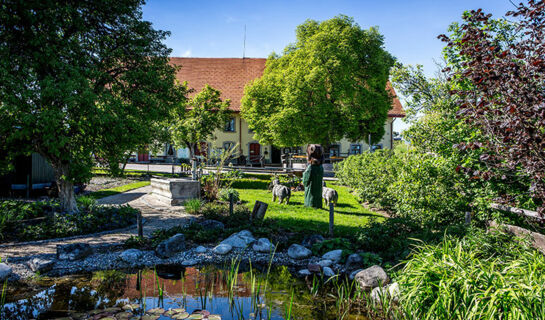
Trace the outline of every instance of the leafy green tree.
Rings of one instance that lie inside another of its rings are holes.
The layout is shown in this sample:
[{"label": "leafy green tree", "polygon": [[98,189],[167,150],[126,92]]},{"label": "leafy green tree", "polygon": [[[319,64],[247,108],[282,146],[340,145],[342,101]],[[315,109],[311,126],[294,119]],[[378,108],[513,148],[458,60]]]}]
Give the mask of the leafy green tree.
[{"label": "leafy green tree", "polygon": [[7,138],[5,143],[18,144],[20,152],[38,152],[48,160],[54,168],[59,189],[61,208],[67,212],[77,212],[77,207],[73,190],[74,183],[89,180],[93,154],[113,156],[118,152],[151,141],[159,124],[171,115],[171,109],[183,101],[182,90],[175,85],[175,68],[168,64],[169,49],[162,43],[168,32],[154,30],[149,22],[143,21],[141,7],[143,0],[42,1],[38,0],[6,0],[0,6],[0,135]]},{"label": "leafy green tree", "polygon": [[190,152],[190,159],[193,159],[198,143],[213,138],[214,131],[223,128],[228,120],[231,112],[229,111],[230,100],[221,101],[221,92],[207,85],[203,89],[192,98],[188,102],[185,116],[173,117],[174,121],[170,128],[172,140],[177,148],[182,148],[187,147]]},{"label": "leafy green tree", "polygon": [[384,125],[393,100],[386,90],[389,71],[395,60],[383,47],[383,37],[375,27],[365,31],[350,18],[342,15],[322,22],[308,20],[296,28],[296,42],[287,46],[282,55],[272,54],[268,59],[263,76],[246,86],[242,104],[242,114],[261,143],[270,143],[277,146],[293,146],[308,143],[320,143],[326,145],[344,138],[354,141],[365,139],[371,134],[373,141],[379,141],[384,133]]}]

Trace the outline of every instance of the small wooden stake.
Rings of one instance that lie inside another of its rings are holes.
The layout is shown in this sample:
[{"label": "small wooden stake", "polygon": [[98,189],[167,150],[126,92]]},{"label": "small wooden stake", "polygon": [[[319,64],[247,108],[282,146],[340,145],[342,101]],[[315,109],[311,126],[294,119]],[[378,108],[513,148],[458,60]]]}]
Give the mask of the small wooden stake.
[{"label": "small wooden stake", "polygon": [[259,220],[263,219],[266,213],[267,207],[268,209],[268,204],[260,201],[256,201],[250,217],[251,222],[254,219],[259,219]]},{"label": "small wooden stake", "polygon": [[330,237],[333,237],[334,218],[334,205],[333,203],[329,203],[329,233]]}]

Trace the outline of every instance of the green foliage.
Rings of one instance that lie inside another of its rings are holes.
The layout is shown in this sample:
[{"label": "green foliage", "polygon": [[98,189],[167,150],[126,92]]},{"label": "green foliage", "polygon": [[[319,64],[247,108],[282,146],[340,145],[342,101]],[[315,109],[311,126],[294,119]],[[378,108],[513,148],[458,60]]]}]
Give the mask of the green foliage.
[{"label": "green foliage", "polygon": [[201,210],[201,214],[207,219],[217,220],[225,224],[226,228],[239,228],[242,226],[247,226],[249,223],[250,214],[250,210],[246,206],[242,205],[234,205],[233,215],[229,215],[229,206],[225,204],[211,203],[206,203]]},{"label": "green foliage", "polygon": [[200,210],[202,206],[203,205],[201,200],[199,199],[193,199],[185,201],[184,206],[185,210],[190,214],[197,214]]},{"label": "green foliage", "polygon": [[[92,198],[83,198],[78,213],[67,215],[59,213],[60,207],[58,203],[42,202],[4,201],[0,202],[0,235],[2,240],[14,240],[18,241],[37,240],[71,236],[91,233],[121,228],[135,223],[137,210],[127,206],[98,206]],[[41,220],[23,221],[24,219],[42,218]]]},{"label": "green foliage", "polygon": [[248,178],[242,178],[244,179],[239,179],[232,181],[231,186],[232,188],[243,189],[267,189],[270,182],[269,180],[260,180]]},{"label": "green foliage", "polygon": [[136,236],[130,236],[129,238],[124,241],[123,245],[125,248],[146,249],[151,248],[151,241],[150,239],[145,237],[141,238]]},{"label": "green foliage", "polygon": [[184,111],[186,115],[177,115],[173,118],[174,122],[170,128],[171,139],[178,148],[189,148],[192,157],[195,151],[197,143],[210,140],[213,136],[214,131],[223,128],[228,119],[230,114],[229,108],[230,100],[222,101],[220,97],[221,92],[205,84],[205,87],[188,102],[188,110]]},{"label": "green foliage", "polygon": [[361,253],[357,253],[362,257],[362,262],[363,268],[372,267],[370,266],[377,265],[381,265],[383,260],[382,260],[381,256],[375,253],[369,252],[359,252]]},{"label": "green foliage", "polygon": [[349,17],[341,15],[322,22],[308,20],[296,28],[296,42],[287,46],[282,55],[270,54],[263,76],[246,86],[241,108],[242,115],[260,143],[281,146],[291,146],[313,143],[327,144],[346,138],[352,141],[361,140],[371,134],[376,142],[383,136],[385,122],[392,103],[392,98],[386,90],[389,71],[394,61],[393,57],[385,51],[383,37],[376,28],[364,30]]},{"label": "green foliage", "polygon": [[269,186],[272,186],[272,181],[276,180],[277,179],[279,180],[280,184],[284,185],[290,188],[295,187],[301,184],[303,179],[293,174],[279,174],[277,175],[273,175],[271,178],[271,185]]},{"label": "green foliage", "polygon": [[91,209],[95,206],[97,205],[97,201],[94,197],[90,196],[81,196],[77,198],[77,202],[78,206],[79,207],[85,210],[87,210]]},{"label": "green foliage", "polygon": [[507,234],[500,232],[487,233],[473,229],[465,238],[459,240],[450,238],[437,245],[420,244],[399,274],[398,281],[401,288],[400,306],[409,319],[540,319],[545,318],[545,311],[543,307],[545,272],[545,258],[541,253]]},{"label": "green foliage", "polygon": [[128,150],[153,142],[160,138],[173,109],[184,105],[185,87],[175,85],[175,68],[169,64],[170,50],[162,42],[169,32],[154,30],[149,22],[142,20],[142,0],[120,0],[113,5],[109,0],[71,2],[30,0],[22,2],[9,2],[0,7],[1,26],[0,31],[0,118],[0,136],[5,144],[17,146],[17,152],[38,152],[48,160],[55,170],[57,182],[63,191],[60,195],[62,211],[72,212],[78,210],[71,185],[89,180],[94,155],[118,164]]},{"label": "green foliage", "polygon": [[339,249],[343,250],[343,253],[352,253],[354,248],[352,243],[349,239],[343,238],[335,238],[329,239],[320,242],[315,243],[312,247],[312,251],[314,255],[321,256],[326,253],[330,251]]},{"label": "green foliage", "polygon": [[442,226],[463,221],[465,212],[470,211],[469,206],[471,201],[461,181],[462,177],[455,172],[456,163],[448,159],[432,154],[424,154],[414,150],[405,152],[395,152],[387,151],[362,154],[350,157],[337,165],[337,176],[342,184],[352,187],[361,199],[375,205],[388,209],[397,216],[410,218],[423,225],[434,226]]},{"label": "green foliage", "polygon": [[235,203],[239,201],[240,200],[240,196],[238,191],[232,188],[221,188],[219,194],[219,199],[223,201],[230,201],[231,194]]}]

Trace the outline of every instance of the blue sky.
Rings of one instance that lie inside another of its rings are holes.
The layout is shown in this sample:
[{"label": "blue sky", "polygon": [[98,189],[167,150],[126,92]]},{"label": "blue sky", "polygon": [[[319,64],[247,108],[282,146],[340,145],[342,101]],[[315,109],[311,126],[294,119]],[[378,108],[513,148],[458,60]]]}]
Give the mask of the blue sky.
[{"label": "blue sky", "polygon": [[[351,16],[363,28],[378,26],[385,39],[385,48],[404,64],[423,64],[427,74],[432,76],[436,69],[434,61],[440,59],[443,45],[437,38],[439,34],[444,33],[451,22],[460,20],[461,13],[465,10],[482,8],[496,17],[501,17],[506,12],[513,9],[513,5],[507,0],[370,0],[304,1],[300,0],[260,1],[205,1],[149,0],[143,9],[144,19],[152,22],[155,28],[171,31],[171,35],[167,40],[167,45],[173,49],[172,56],[209,57],[243,57],[244,28],[246,24],[246,57],[267,57],[272,51],[281,52],[286,45],[295,40],[294,28],[307,19],[325,20],[340,14]],[[398,130],[405,126],[399,121],[396,126]]]}]

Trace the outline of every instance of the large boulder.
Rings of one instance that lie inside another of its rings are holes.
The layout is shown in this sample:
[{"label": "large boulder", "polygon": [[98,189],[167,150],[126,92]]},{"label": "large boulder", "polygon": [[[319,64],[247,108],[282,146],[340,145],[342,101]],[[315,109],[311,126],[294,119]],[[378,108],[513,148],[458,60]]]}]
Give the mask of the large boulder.
[{"label": "large boulder", "polygon": [[312,255],[312,254],[311,250],[310,250],[305,247],[301,245],[296,244],[292,244],[288,249],[288,256],[294,259],[302,259],[307,258]]},{"label": "large boulder", "polygon": [[253,250],[257,252],[266,253],[272,252],[274,249],[274,245],[266,238],[259,238],[256,243],[253,244]]},{"label": "large boulder", "polygon": [[127,263],[132,264],[137,263],[140,259],[143,253],[140,250],[136,249],[129,249],[122,252],[119,257],[121,260]]},{"label": "large boulder", "polygon": [[61,260],[68,260],[73,261],[83,259],[92,254],[93,251],[90,245],[85,243],[73,243],[75,244],[57,245],[57,258]]},{"label": "large boulder", "polygon": [[344,252],[340,249],[336,250],[333,250],[326,253],[322,256],[322,259],[327,260],[331,260],[336,263],[340,261],[342,258],[342,252]]},{"label": "large boulder", "polygon": [[349,271],[355,270],[361,268],[363,264],[363,259],[359,254],[355,253],[350,255],[349,255],[346,260],[345,267],[346,270]]},{"label": "large boulder", "polygon": [[56,261],[52,260],[37,258],[33,258],[27,262],[28,267],[34,272],[46,273],[47,272],[51,270],[55,263],[55,262]]},{"label": "large boulder", "polygon": [[160,243],[157,247],[155,251],[158,256],[162,258],[169,258],[182,251],[185,249],[185,238],[184,234],[176,234],[170,238]]},{"label": "large boulder", "polygon": [[4,263],[0,263],[0,282],[2,282],[6,280],[11,274],[12,272],[12,268],[8,266]]},{"label": "large boulder", "polygon": [[221,243],[213,249],[213,252],[222,255],[224,255],[230,252],[233,248],[231,245],[223,243]]},{"label": "large boulder", "polygon": [[312,247],[315,243],[319,243],[324,241],[325,240],[323,236],[318,234],[315,234],[305,237],[302,243],[302,245],[308,248],[312,248]]},{"label": "large boulder", "polygon": [[255,238],[252,236],[251,232],[247,230],[244,230],[237,233],[235,233],[230,236],[226,239],[221,242],[221,244],[227,244],[235,248],[244,248],[250,245],[255,242]]},{"label": "large boulder", "polygon": [[359,272],[355,275],[355,280],[363,290],[369,291],[376,287],[383,286],[387,285],[389,282],[389,278],[384,269],[377,265],[368,268],[363,270]]}]

